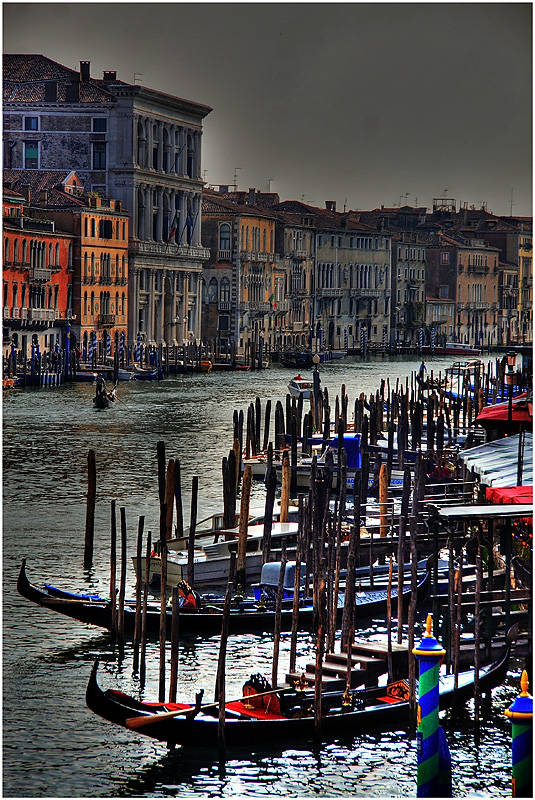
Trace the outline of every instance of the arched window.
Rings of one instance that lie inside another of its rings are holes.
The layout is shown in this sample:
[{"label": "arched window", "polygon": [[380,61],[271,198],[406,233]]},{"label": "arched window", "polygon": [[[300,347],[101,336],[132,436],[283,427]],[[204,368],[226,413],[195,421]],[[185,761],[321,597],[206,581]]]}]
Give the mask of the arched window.
[{"label": "arched window", "polygon": [[87,237],[88,235],[88,219],[86,216],[84,219],[84,236]]},{"label": "arched window", "polygon": [[57,283],[54,288],[54,308],[57,309],[58,305],[58,299],[59,287]]},{"label": "arched window", "polygon": [[167,173],[171,170],[169,170],[169,139],[168,132],[166,128],[164,128],[163,133],[163,171]]},{"label": "arched window", "polygon": [[89,276],[88,273],[88,256],[87,251],[84,255],[84,281],[87,281]]},{"label": "arched window", "polygon": [[52,243],[49,243],[48,250],[48,266],[51,268],[53,265],[53,247]]},{"label": "arched window", "polygon": [[162,240],[167,243],[169,238],[170,224],[170,220],[169,199],[167,194],[163,194],[163,207],[162,230]]},{"label": "arched window", "polygon": [[121,314],[125,315],[125,294],[126,293],[122,292],[121,297]]},{"label": "arched window", "polygon": [[215,277],[210,280],[208,287],[208,303],[216,303],[218,299],[218,285]]},{"label": "arched window", "polygon": [[59,243],[56,243],[55,250],[55,265],[58,266],[60,265],[60,248]]},{"label": "arched window", "polygon": [[4,242],[4,263],[8,264],[9,260],[9,240],[6,236],[6,238]]},{"label": "arched window", "polygon": [[91,220],[91,237],[95,238],[95,220],[93,217]]},{"label": "arched window", "polygon": [[266,229],[264,229],[263,232],[263,245],[262,252],[266,252]]},{"label": "arched window", "polygon": [[115,281],[118,282],[119,280],[119,256],[117,253],[115,260]]},{"label": "arched window", "polygon": [[220,224],[219,235],[219,250],[231,250],[231,232],[230,225],[226,223]]},{"label": "arched window", "polygon": [[193,141],[193,137],[188,133],[187,140],[187,176],[193,179],[194,175],[194,158]]},{"label": "arched window", "polygon": [[96,274],[95,269],[95,256],[93,251],[91,254],[91,273],[90,273],[92,278],[95,278]]},{"label": "arched window", "polygon": [[119,294],[120,293],[116,292],[115,297],[115,313],[119,314]]},{"label": "arched window", "polygon": [[93,315],[94,313],[94,292],[91,292],[90,299],[90,314]]},{"label": "arched window", "polygon": [[88,296],[87,292],[88,291],[84,292],[83,303],[83,313],[85,317],[87,314],[87,304]]},{"label": "arched window", "polygon": [[123,254],[122,259],[121,279],[123,281],[124,281],[126,277],[125,264],[125,257]]},{"label": "arched window", "polygon": [[227,277],[223,277],[220,283],[220,289],[219,296],[220,302],[224,302],[226,303],[230,302],[230,283]]},{"label": "arched window", "polygon": [[27,240],[24,239],[22,242],[22,263],[25,264],[27,263]]},{"label": "arched window", "polygon": [[18,243],[18,239],[14,239],[14,252],[13,259],[15,264],[17,264],[19,259],[18,258],[18,250],[19,248]]},{"label": "arched window", "polygon": [[68,248],[68,267],[72,267],[73,265],[72,258],[73,254],[73,250],[72,243],[69,243]]}]

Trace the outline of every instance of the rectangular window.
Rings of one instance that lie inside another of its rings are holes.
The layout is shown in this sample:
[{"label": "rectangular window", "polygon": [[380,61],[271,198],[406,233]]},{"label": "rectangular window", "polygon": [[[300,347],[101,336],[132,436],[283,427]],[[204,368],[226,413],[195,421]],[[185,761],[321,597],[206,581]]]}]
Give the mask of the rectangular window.
[{"label": "rectangular window", "polygon": [[113,238],[113,224],[111,220],[101,219],[99,222],[99,237],[109,239]]},{"label": "rectangular window", "polygon": [[24,117],[24,131],[39,131],[39,117]]},{"label": "rectangular window", "polygon": [[38,160],[39,162],[39,142],[24,142],[24,169],[38,169],[39,167]]},{"label": "rectangular window", "polygon": [[450,256],[449,252],[444,251],[442,252],[441,253],[441,264],[446,265],[450,263]]},{"label": "rectangular window", "polygon": [[449,296],[449,287],[446,285],[441,285],[439,289],[439,296],[442,298],[448,298]]},{"label": "rectangular window", "polygon": [[103,142],[93,142],[93,170],[106,170],[106,144]]},{"label": "rectangular window", "polygon": [[107,118],[93,118],[92,122],[93,128],[93,133],[107,133]]}]

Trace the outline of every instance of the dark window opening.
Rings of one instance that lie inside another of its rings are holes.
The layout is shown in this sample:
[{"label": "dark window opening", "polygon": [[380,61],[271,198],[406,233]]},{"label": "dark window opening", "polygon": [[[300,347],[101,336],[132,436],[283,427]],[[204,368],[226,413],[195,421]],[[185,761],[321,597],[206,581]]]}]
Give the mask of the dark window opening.
[{"label": "dark window opening", "polygon": [[106,144],[103,142],[94,142],[93,145],[93,170],[106,170]]}]

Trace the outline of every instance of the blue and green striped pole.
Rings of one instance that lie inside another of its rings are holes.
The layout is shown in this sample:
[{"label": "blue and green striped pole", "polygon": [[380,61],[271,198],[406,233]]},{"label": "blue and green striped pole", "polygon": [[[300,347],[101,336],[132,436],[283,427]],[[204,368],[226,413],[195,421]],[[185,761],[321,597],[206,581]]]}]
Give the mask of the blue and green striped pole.
[{"label": "blue and green striped pole", "polygon": [[419,693],[417,719],[418,723],[417,732],[417,797],[437,797],[444,796],[440,776],[439,744],[440,740],[439,727],[439,676],[440,662],[445,651],[432,635],[432,615],[428,614],[426,624],[426,634],[418,646],[412,651],[419,663]]},{"label": "blue and green striped pole", "polygon": [[523,670],[521,678],[521,692],[514,701],[510,708],[503,713],[512,720],[512,797],[533,797],[533,782],[532,769],[533,765],[532,750],[532,733],[533,699],[528,691],[529,685],[527,672]]}]

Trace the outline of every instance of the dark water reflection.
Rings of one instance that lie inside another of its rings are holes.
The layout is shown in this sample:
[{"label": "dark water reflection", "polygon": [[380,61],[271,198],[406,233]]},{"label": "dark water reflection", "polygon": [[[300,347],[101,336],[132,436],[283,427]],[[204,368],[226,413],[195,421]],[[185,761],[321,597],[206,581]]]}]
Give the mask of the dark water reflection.
[{"label": "dark water reflection", "polygon": [[[30,578],[49,581],[71,589],[93,589],[107,593],[110,499],[126,507],[129,547],[133,550],[139,514],[146,515],[145,530],[158,529],[156,441],[164,439],[168,457],[180,457],[187,516],[192,475],[199,474],[200,517],[221,507],[221,460],[231,445],[233,408],[245,408],[257,396],[275,401],[283,396],[292,373],[275,367],[259,374],[219,374],[170,379],[159,384],[120,384],[118,405],[108,412],[93,412],[90,386],[76,385],[52,391],[16,393],[4,397],[3,478],[3,566],[4,570],[3,663],[4,728],[3,793],[7,796],[342,796],[415,795],[415,743],[401,731],[331,743],[315,750],[301,742],[288,749],[255,754],[254,741],[249,752],[233,752],[223,775],[215,753],[181,749],[169,753],[163,745],[113,726],[90,713],[84,704],[85,688],[94,656],[101,655],[100,683],[141,696],[138,678],[131,673],[131,646],[126,644],[123,659],[109,635],[32,606],[17,595],[14,585],[22,556],[27,558]],[[516,663],[506,686],[495,692],[491,711],[483,723],[481,747],[475,748],[470,726],[448,721],[456,794],[476,793],[503,796],[510,794],[510,730],[502,712],[517,691],[520,666]],[[333,398],[344,381],[352,404],[357,393],[375,391],[381,379],[403,377],[419,363],[415,360],[398,362],[340,363],[322,369],[322,379]],[[195,690],[204,685],[208,699],[212,695],[219,637],[181,641],[179,673],[182,697],[192,698]],[[241,685],[252,671],[271,672],[272,641],[269,636],[245,635],[229,639],[228,696],[239,696]],[[82,569],[87,451],[91,446],[97,453],[97,499],[94,567],[89,572]],[[157,696],[158,644],[149,643],[146,699]],[[304,663],[314,647],[310,635],[301,634],[298,649]],[[282,634],[279,676],[283,677],[289,651],[288,634]],[[438,359],[427,368],[444,369],[450,359]],[[254,495],[263,498],[262,488],[255,486]]]}]

